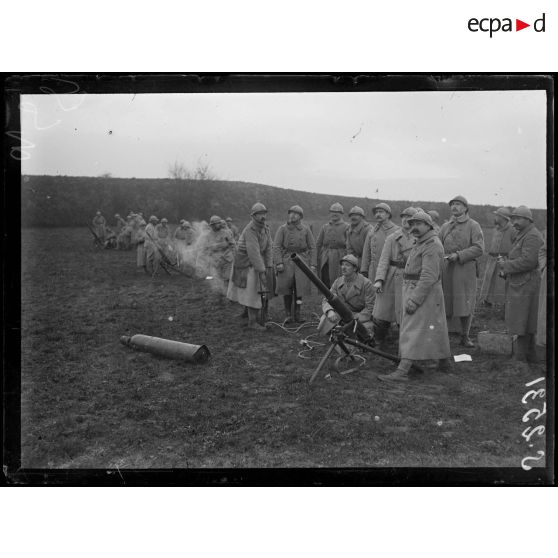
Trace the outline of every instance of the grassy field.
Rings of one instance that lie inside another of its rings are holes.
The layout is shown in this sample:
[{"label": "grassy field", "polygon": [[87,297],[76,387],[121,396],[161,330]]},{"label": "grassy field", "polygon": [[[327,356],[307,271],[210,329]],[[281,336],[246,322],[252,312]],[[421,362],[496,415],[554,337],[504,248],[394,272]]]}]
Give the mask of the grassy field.
[{"label": "grassy field", "polygon": [[[391,362],[371,358],[359,373],[320,379],[310,386],[307,381],[326,347],[321,345],[299,358],[300,340],[316,332],[313,324],[295,334],[273,326],[263,334],[252,333],[239,316],[239,308],[212,291],[209,281],[162,274],[152,279],[135,267],[135,252],[94,251],[87,229],[27,229],[22,231],[22,465],[26,467],[82,468],[255,467],[387,467],[410,466],[439,467],[519,467],[522,458],[544,448],[544,437],[533,437],[531,449],[521,435],[526,426],[521,418],[529,406],[521,404],[526,382],[545,375],[545,365],[530,366],[471,350],[473,361],[456,364],[453,374],[443,375],[431,368],[405,385],[390,386],[378,381],[376,375],[394,369]],[[194,366],[162,359],[121,346],[119,336],[140,333],[207,345],[213,356],[207,364]],[[473,324],[473,334],[484,329],[503,330],[502,313],[482,310]],[[316,294],[304,304],[303,315],[314,323],[321,299]],[[281,322],[282,302],[276,298],[271,303],[271,317]],[[465,352],[451,338],[453,354]]]}]

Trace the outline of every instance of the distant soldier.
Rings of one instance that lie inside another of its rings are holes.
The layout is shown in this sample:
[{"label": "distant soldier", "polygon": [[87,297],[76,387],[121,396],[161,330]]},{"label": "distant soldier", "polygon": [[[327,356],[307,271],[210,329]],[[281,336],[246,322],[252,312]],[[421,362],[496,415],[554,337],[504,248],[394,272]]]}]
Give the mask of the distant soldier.
[{"label": "distant soldier", "polygon": [[500,207],[494,213],[494,220],[495,226],[488,254],[479,300],[486,306],[492,306],[492,304],[505,304],[505,280],[499,274],[499,270],[497,264],[497,259],[501,256],[507,259],[515,234],[515,230],[511,224],[511,211],[505,207]]},{"label": "distant soldier", "polygon": [[230,229],[233,234],[233,237],[236,243],[239,237],[239,231],[237,227],[233,224],[233,220],[231,217],[227,217],[225,220],[226,223],[228,228]]},{"label": "distant soldier", "polygon": [[439,225],[440,217],[439,213],[435,210],[430,210],[426,213],[431,217],[433,225],[433,229],[436,234],[439,234],[441,226]]},{"label": "distant soldier", "polygon": [[363,250],[367,234],[370,229],[370,224],[365,219],[365,212],[361,207],[355,206],[349,212],[350,225],[347,230],[346,249],[347,253],[354,255],[357,257],[359,264],[359,270],[361,265]]},{"label": "distant soldier", "polygon": [[374,281],[374,286],[376,293],[373,315],[374,331],[374,337],[378,344],[382,345],[392,322],[401,323],[401,302],[403,282],[403,272],[409,254],[415,243],[415,237],[410,234],[410,226],[409,221],[416,212],[415,208],[409,207],[402,211],[400,215],[402,222],[401,227],[387,237],[379,260]]},{"label": "distant soldier", "polygon": [[106,226],[106,220],[102,215],[100,211],[97,211],[95,216],[92,222],[95,233],[100,240],[104,242],[106,234],[105,228]]},{"label": "distant soldier", "polygon": [[314,237],[309,227],[302,223],[303,215],[303,209],[296,204],[289,209],[287,223],[280,226],[276,233],[273,247],[274,261],[277,273],[277,279],[276,294],[284,297],[285,321],[301,322],[301,297],[311,295],[311,283],[301,270],[293,263],[290,257],[292,253],[297,253],[304,262],[309,265],[314,273],[316,272],[316,245]]},{"label": "distant soldier", "polygon": [[147,273],[147,265],[145,245],[145,234],[146,226],[145,221],[142,225],[141,223],[139,229],[137,236],[136,246],[137,256],[137,268],[143,268]]},{"label": "distant soldier", "polygon": [[517,231],[517,235],[512,246],[507,260],[502,257],[498,260],[499,266],[506,278],[506,303],[505,314],[506,324],[509,335],[517,335],[517,358],[529,361],[536,361],[535,337],[537,330],[537,319],[539,303],[540,274],[539,267],[539,252],[544,243],[542,235],[534,225],[531,210],[525,206],[518,206],[511,214],[512,225]]},{"label": "distant soldier", "polygon": [[539,301],[537,325],[536,343],[537,345],[546,346],[546,320],[547,316],[546,309],[548,301],[547,300],[547,243],[546,232],[543,232],[542,235],[544,243],[539,252],[539,269],[541,272],[541,283],[539,295]]},{"label": "distant soldier", "polygon": [[379,203],[373,209],[373,214],[376,220],[376,224],[370,227],[365,240],[361,265],[361,273],[367,277],[374,281],[378,264],[386,238],[395,232],[398,228],[391,220],[392,214],[391,208],[385,203]]},{"label": "distant soldier", "polygon": [[[353,317],[365,326],[371,335],[373,327],[371,320],[374,303],[374,291],[373,286],[369,279],[358,272],[359,266],[357,257],[353,255],[346,255],[341,260],[341,276],[336,279],[331,287],[331,292],[342,300],[350,309],[353,313]],[[324,297],[322,301],[322,307],[323,313],[318,326],[318,330],[322,335],[326,335],[339,321],[340,317]]]},{"label": "distant soldier", "polygon": [[342,218],[344,211],[343,206],[339,203],[335,203],[330,206],[329,212],[330,220],[321,229],[316,242],[318,265],[318,273],[322,281],[329,287],[341,275],[340,264],[341,258],[346,254],[346,238],[347,230],[349,226]]},{"label": "distant soldier", "polygon": [[444,251],[440,241],[433,229],[434,225],[430,216],[421,211],[414,214],[410,219],[411,233],[416,239],[416,243],[410,252],[406,263],[403,277],[402,312],[399,342],[400,361],[396,370],[389,374],[377,377],[384,381],[407,381],[409,372],[414,361],[429,360],[439,360],[439,370],[449,371],[451,355],[441,281],[443,255]]},{"label": "distant soldier", "polygon": [[104,248],[107,249],[115,249],[117,246],[117,238],[116,234],[110,227],[106,226],[105,229],[105,233]]},{"label": "distant soldier", "polygon": [[118,235],[122,229],[122,228],[126,226],[126,222],[118,213],[116,214],[115,215],[115,231],[116,231]]},{"label": "distant soldier", "polygon": [[226,292],[230,276],[231,268],[234,256],[235,243],[231,232],[226,225],[226,224],[219,216],[213,215],[210,220],[209,224],[210,228],[201,245],[198,260],[199,265],[203,267],[204,273],[208,272],[212,275],[216,275],[224,282],[224,295]]},{"label": "distant soldier", "polygon": [[195,267],[196,256],[194,247],[195,237],[195,232],[190,223],[185,220],[181,220],[179,228],[178,226],[174,233],[174,240],[179,266],[185,271],[192,272]]},{"label": "distant soldier", "polygon": [[170,230],[168,226],[168,221],[166,218],[162,218],[160,223],[155,227],[156,235],[156,240],[159,247],[168,260],[173,264],[175,264],[177,260],[176,252],[172,243]]},{"label": "distant soldier", "polygon": [[251,207],[251,222],[245,227],[240,236],[234,259],[230,282],[228,288],[227,297],[231,300],[247,307],[248,319],[248,327],[257,331],[265,331],[266,328],[258,323],[258,312],[262,307],[262,298],[258,291],[268,290],[267,285],[268,281],[267,268],[272,267],[273,262],[272,245],[273,247],[270,231],[266,224],[267,209],[263,204],[258,202]]},{"label": "distant soldier", "polygon": [[145,239],[144,244],[146,264],[147,269],[150,273],[154,273],[158,268],[160,260],[160,255],[156,245],[157,239],[156,226],[158,222],[158,218],[152,214],[145,229]]},{"label": "distant soldier", "polygon": [[461,324],[461,345],[470,348],[475,346],[469,336],[476,299],[477,275],[477,260],[484,253],[484,242],[483,233],[479,223],[470,218],[467,199],[462,196],[457,196],[448,202],[452,216],[449,222],[444,224],[441,228],[439,236],[444,248],[445,255],[442,277],[446,313],[448,318],[459,317]]}]

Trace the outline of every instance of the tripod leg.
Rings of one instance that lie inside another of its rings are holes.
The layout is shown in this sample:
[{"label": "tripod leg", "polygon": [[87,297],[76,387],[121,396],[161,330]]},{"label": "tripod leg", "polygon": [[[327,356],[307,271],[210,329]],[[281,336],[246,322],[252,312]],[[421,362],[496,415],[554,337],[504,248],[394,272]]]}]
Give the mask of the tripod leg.
[{"label": "tripod leg", "polygon": [[309,381],[310,384],[314,381],[317,376],[327,361],[337,344],[336,343],[332,343],[325,354],[324,355],[321,360]]}]

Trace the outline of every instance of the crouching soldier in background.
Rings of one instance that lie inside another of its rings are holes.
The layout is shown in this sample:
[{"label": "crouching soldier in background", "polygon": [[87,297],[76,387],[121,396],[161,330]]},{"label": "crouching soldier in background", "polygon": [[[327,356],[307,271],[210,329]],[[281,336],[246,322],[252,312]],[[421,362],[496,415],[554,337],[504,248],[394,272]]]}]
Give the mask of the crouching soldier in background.
[{"label": "crouching soldier in background", "polygon": [[316,272],[316,244],[312,233],[308,226],[302,223],[303,209],[296,204],[288,210],[288,218],[287,223],[280,226],[276,234],[273,247],[274,261],[277,272],[277,280],[276,295],[283,295],[285,312],[285,322],[301,322],[300,314],[302,302],[302,296],[307,296],[311,294],[311,283],[301,270],[290,259],[291,253],[297,253],[304,262],[309,265],[314,273]]},{"label": "crouching soldier in background", "polygon": [[265,331],[266,328],[258,323],[258,313],[262,306],[262,297],[259,292],[267,290],[267,268],[271,268],[273,260],[272,249],[272,241],[270,231],[266,224],[267,209],[263,204],[258,202],[251,208],[251,222],[245,227],[240,236],[234,258],[227,296],[231,301],[239,303],[247,308],[249,328],[258,331]]},{"label": "crouching soldier in background", "polygon": [[[371,335],[373,331],[372,314],[374,303],[374,290],[371,281],[358,272],[359,266],[358,259],[353,255],[346,255],[341,260],[341,276],[335,280],[331,288],[331,292],[342,300],[352,311],[355,318],[365,326]],[[318,326],[318,331],[325,336],[339,321],[340,317],[331,306],[328,301],[324,298],[322,302],[322,307],[323,313]]]},{"label": "crouching soldier in background", "polygon": [[441,279],[444,250],[440,240],[434,230],[434,226],[430,216],[422,211],[414,214],[410,219],[411,233],[416,239],[416,244],[412,249],[407,260],[403,277],[402,303],[403,307],[400,330],[399,349],[401,359],[397,369],[390,374],[378,376],[381,381],[407,381],[409,372],[414,361],[435,359],[439,360],[439,370],[449,371],[450,365],[449,356],[451,356]]},{"label": "crouching soldier in background", "polygon": [[401,228],[387,237],[377,267],[374,285],[376,296],[373,313],[374,337],[381,350],[383,350],[383,345],[391,323],[401,324],[401,300],[403,280],[403,273],[408,256],[415,243],[415,238],[410,233],[409,219],[418,211],[414,208],[409,206],[400,215],[402,222]]},{"label": "crouching soldier in background", "polygon": [[117,248],[117,238],[116,234],[110,227],[106,226],[105,230],[104,249],[113,249]]},{"label": "crouching soldier in background", "polygon": [[506,324],[509,335],[517,335],[517,358],[521,360],[536,361],[535,335],[537,330],[537,321],[540,283],[539,258],[539,252],[544,243],[542,235],[534,225],[531,211],[525,206],[518,206],[511,214],[512,225],[518,232],[510,251],[508,260],[502,258],[498,260],[500,268],[506,278],[506,301],[505,316]]}]

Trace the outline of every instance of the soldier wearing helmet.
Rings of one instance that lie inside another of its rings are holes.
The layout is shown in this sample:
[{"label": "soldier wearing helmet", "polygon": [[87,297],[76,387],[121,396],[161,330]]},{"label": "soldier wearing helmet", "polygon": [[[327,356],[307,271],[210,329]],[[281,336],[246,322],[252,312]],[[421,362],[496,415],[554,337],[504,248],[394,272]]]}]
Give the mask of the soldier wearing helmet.
[{"label": "soldier wearing helmet", "polygon": [[189,274],[192,274],[195,264],[195,255],[193,246],[195,239],[195,232],[188,221],[181,219],[179,227],[176,228],[173,237],[175,250],[177,255],[178,264],[183,271]]},{"label": "soldier wearing helmet", "polygon": [[120,233],[122,229],[126,226],[126,222],[118,213],[116,214],[115,215],[115,232]]},{"label": "soldier wearing helmet", "polygon": [[239,232],[238,227],[237,227],[233,224],[233,220],[231,217],[227,217],[225,220],[227,226],[231,231],[233,235],[235,242],[237,241],[239,236]]},{"label": "soldier wearing helmet", "polygon": [[359,262],[359,270],[362,257],[364,244],[371,225],[365,220],[365,212],[360,206],[353,206],[349,212],[350,225],[347,231],[346,246],[347,253],[356,256]]},{"label": "soldier wearing helmet", "polygon": [[155,228],[158,222],[158,218],[154,215],[151,215],[145,229],[144,238],[144,244],[146,267],[146,271],[149,273],[154,273],[159,265],[160,255],[156,246],[157,234]]},{"label": "soldier wearing helmet", "polygon": [[376,220],[376,224],[368,230],[363,249],[363,253],[361,265],[361,273],[370,278],[371,282],[375,280],[376,270],[386,238],[395,232],[399,228],[391,221],[392,213],[390,206],[385,203],[378,203],[373,209],[373,214]]},{"label": "soldier wearing helmet", "polygon": [[339,203],[333,203],[329,210],[330,221],[322,227],[319,233],[316,243],[318,267],[318,273],[322,281],[329,287],[340,274],[340,260],[346,253],[346,238],[347,230],[349,226],[342,218],[344,211],[343,206]]},{"label": "soldier wearing helmet", "polygon": [[488,252],[488,257],[485,266],[485,270],[479,298],[483,305],[488,306],[505,303],[505,281],[499,274],[499,269],[497,264],[497,260],[499,256],[507,257],[511,248],[515,234],[515,230],[511,224],[511,210],[506,207],[501,207],[494,211],[494,222],[495,226]]},{"label": "soldier wearing helmet", "polygon": [[95,233],[100,240],[104,243],[106,234],[106,220],[102,215],[100,211],[97,211],[95,216],[92,222]]},{"label": "soldier wearing helmet", "polygon": [[467,200],[462,196],[457,196],[449,202],[451,217],[449,221],[442,226],[439,235],[444,248],[445,255],[442,277],[446,313],[448,318],[459,318],[461,329],[461,345],[470,348],[475,346],[469,336],[476,299],[478,270],[478,260],[484,253],[484,239],[482,230],[478,222],[469,217],[469,209]]},{"label": "soldier wearing helmet", "polygon": [[440,227],[440,223],[439,225],[440,217],[438,211],[434,210],[430,210],[426,212],[431,218],[433,223],[435,233],[439,235]]},{"label": "soldier wearing helmet", "polygon": [[[160,265],[164,255],[164,257],[171,262],[171,264],[176,265],[178,260],[175,248],[172,242],[171,233],[168,225],[168,221],[166,218],[162,218],[159,224],[155,225],[155,240],[159,249],[156,252],[155,256],[156,264]],[[156,265],[154,272],[157,268],[157,267]]]},{"label": "soldier wearing helmet", "polygon": [[411,232],[416,241],[406,261],[403,275],[402,310],[399,340],[399,352],[401,359],[396,370],[389,374],[377,377],[384,381],[407,381],[410,370],[414,361],[429,360],[438,360],[440,371],[448,371],[450,367],[450,346],[444,306],[444,297],[440,280],[442,271],[443,248],[438,236],[433,229],[434,225],[430,216],[422,211],[413,214],[409,220]]},{"label": "soldier wearing helmet", "polygon": [[378,264],[376,272],[374,286],[376,293],[376,299],[373,312],[374,334],[375,339],[381,349],[384,342],[391,323],[395,322],[400,325],[401,319],[401,298],[403,282],[403,273],[408,256],[415,243],[415,238],[410,233],[410,226],[409,221],[417,211],[414,207],[408,207],[402,211],[400,215],[402,223],[400,228],[386,238]]},{"label": "soldier wearing helmet", "polygon": [[270,291],[268,276],[268,270],[273,264],[272,242],[270,230],[266,223],[267,208],[259,202],[252,206],[251,213],[251,221],[244,229],[240,235],[235,255],[227,295],[229,299],[247,308],[248,320],[248,328],[258,331],[265,331],[265,324],[258,324],[258,313],[262,308],[262,291]]},{"label": "soldier wearing helmet", "polygon": [[200,250],[198,256],[197,265],[199,272],[205,276],[217,276],[222,282],[222,286],[221,291],[224,296],[226,294],[236,245],[232,233],[222,218],[216,215],[212,215],[209,221],[210,229],[200,243]]},{"label": "soldier wearing helmet", "polygon": [[[341,276],[334,281],[331,287],[331,292],[338,297],[352,310],[354,318],[363,324],[370,333],[372,333],[372,323],[371,321],[374,302],[374,295],[372,283],[365,277],[358,272],[359,268],[358,258],[354,255],[348,254],[341,258]],[[321,334],[326,335],[340,320],[339,316],[324,297],[322,301],[322,307],[323,313],[319,324],[318,329]]]},{"label": "soldier wearing helmet", "polygon": [[316,268],[316,245],[314,237],[309,227],[302,223],[303,215],[303,210],[299,205],[294,205],[287,212],[287,223],[280,226],[276,233],[273,245],[274,261],[277,273],[277,279],[276,294],[284,296],[285,322],[301,322],[301,314],[302,297],[311,295],[311,283],[301,270],[293,263],[290,257],[292,253],[297,253],[304,262],[315,272]]},{"label": "soldier wearing helmet", "polygon": [[499,266],[502,273],[506,278],[506,309],[505,314],[506,324],[509,335],[517,335],[517,358],[533,362],[536,361],[535,336],[537,329],[538,300],[540,285],[540,272],[538,268],[538,263],[539,252],[544,243],[542,235],[534,225],[532,213],[526,206],[519,206],[512,211],[511,216],[512,224],[517,233],[507,259],[502,257],[498,259]]},{"label": "soldier wearing helmet", "polygon": [[537,323],[536,344],[542,346],[546,346],[546,322],[547,315],[546,311],[547,307],[547,240],[546,231],[542,231],[542,236],[544,243],[539,252],[539,269],[541,272],[541,284],[539,294],[539,301]]}]

